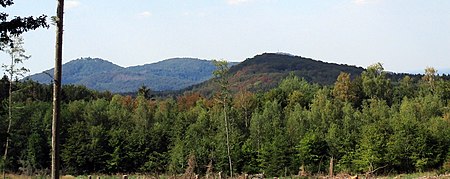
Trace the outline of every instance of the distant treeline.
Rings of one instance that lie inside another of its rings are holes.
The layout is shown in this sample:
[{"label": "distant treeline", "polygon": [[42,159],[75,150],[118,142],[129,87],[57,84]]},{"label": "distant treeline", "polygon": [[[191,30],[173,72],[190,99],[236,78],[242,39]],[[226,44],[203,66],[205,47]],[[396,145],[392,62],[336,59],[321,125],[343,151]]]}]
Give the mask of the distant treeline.
[{"label": "distant treeline", "polygon": [[[180,174],[185,172],[189,160],[194,172],[201,175],[213,172],[229,173],[224,116],[228,117],[229,135],[231,159],[234,173],[264,173],[269,176],[298,175],[300,171],[304,174],[314,174],[328,172],[331,159],[333,159],[335,173],[368,173],[383,174],[450,169],[450,82],[430,71],[419,78],[406,76],[398,80],[391,80],[380,64],[371,66],[359,76],[350,77],[348,73],[341,73],[332,87],[312,84],[292,74],[280,82],[277,87],[267,91],[251,92],[242,90],[231,94],[224,88],[215,92],[213,97],[203,97],[200,93],[191,92],[175,97],[159,98],[153,97],[150,90],[142,88],[136,97],[95,92],[79,86],[66,86],[63,91],[64,97],[62,113],[61,148],[63,172],[68,174],[113,173],[127,173]],[[14,85],[11,139],[7,161],[2,161],[8,172],[21,172],[29,174],[44,172],[50,168],[51,118],[51,86],[30,82],[19,82]],[[8,81],[5,77],[0,82],[0,89],[2,104],[0,111],[0,140],[6,142]]]}]

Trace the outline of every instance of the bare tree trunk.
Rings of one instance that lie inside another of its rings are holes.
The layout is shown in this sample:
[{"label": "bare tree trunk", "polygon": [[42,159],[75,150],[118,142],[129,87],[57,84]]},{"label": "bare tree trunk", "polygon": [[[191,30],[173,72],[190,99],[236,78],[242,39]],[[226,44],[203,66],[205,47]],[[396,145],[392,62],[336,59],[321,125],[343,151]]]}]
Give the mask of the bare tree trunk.
[{"label": "bare tree trunk", "polygon": [[230,151],[229,136],[228,121],[227,117],[227,113],[226,109],[227,107],[226,102],[226,98],[224,101],[224,111],[225,121],[226,137],[227,151],[229,163],[230,171],[230,177],[233,177],[232,160],[231,159]]},{"label": "bare tree trunk", "polygon": [[52,131],[52,150],[51,154],[52,158],[51,175],[51,179],[59,179],[59,137],[60,115],[61,98],[62,60],[62,54],[63,32],[63,24],[64,4],[64,0],[57,0],[57,7],[56,30],[56,36],[55,59],[54,81],[53,94],[53,108]]}]

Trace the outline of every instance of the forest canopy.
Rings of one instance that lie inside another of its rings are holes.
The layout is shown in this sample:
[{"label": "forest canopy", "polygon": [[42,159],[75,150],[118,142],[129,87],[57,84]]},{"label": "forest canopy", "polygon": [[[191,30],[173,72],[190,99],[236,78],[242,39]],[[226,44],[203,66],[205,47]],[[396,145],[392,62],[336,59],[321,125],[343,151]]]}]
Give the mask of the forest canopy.
[{"label": "forest canopy", "polygon": [[[324,86],[310,83],[292,73],[280,82],[276,87],[267,91],[253,92],[242,90],[230,94],[230,100],[217,100],[223,95],[217,94],[211,97],[205,97],[195,91],[174,97],[159,98],[149,94],[151,90],[144,88],[136,97],[93,91],[81,86],[68,85],[63,88],[63,101],[61,138],[62,168],[65,173],[72,174],[106,173],[153,173],[182,174],[188,166],[188,159],[195,160],[194,172],[202,175],[213,172],[229,173],[229,162],[225,137],[226,133],[223,118],[227,110],[229,133],[230,153],[234,173],[264,173],[269,176],[298,175],[300,170],[311,175],[328,171],[330,158],[334,158],[334,172],[351,173],[374,173],[379,174],[413,172],[450,169],[450,103],[450,82],[429,70],[422,78],[405,77],[397,81],[389,79],[381,65],[377,64],[370,67],[359,76],[351,77],[346,73],[341,73],[333,85]],[[8,171],[32,174],[50,169],[51,87],[30,81],[14,83],[13,121],[10,152],[6,167]],[[3,104],[0,109],[0,131],[6,130],[7,110]],[[6,102],[8,78],[2,78],[0,82],[1,101]],[[6,133],[0,132],[0,141],[6,141]]]}]

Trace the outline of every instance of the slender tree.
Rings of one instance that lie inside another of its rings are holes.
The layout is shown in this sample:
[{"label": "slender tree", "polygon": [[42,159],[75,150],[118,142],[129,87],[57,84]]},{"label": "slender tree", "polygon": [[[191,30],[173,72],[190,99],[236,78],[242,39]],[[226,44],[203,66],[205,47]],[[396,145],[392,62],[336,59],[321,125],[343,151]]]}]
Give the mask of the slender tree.
[{"label": "slender tree", "polygon": [[7,159],[9,145],[11,141],[10,140],[11,129],[12,121],[12,90],[14,79],[19,76],[23,76],[26,72],[30,71],[24,67],[18,67],[18,64],[23,63],[23,61],[29,59],[30,56],[25,55],[25,51],[23,47],[23,38],[19,36],[15,36],[11,43],[7,43],[1,42],[1,50],[7,53],[10,57],[11,61],[10,65],[1,65],[9,75],[9,90],[8,95],[9,93],[8,106],[8,125],[6,133],[7,133],[7,137],[6,141],[4,154],[3,159],[3,178],[5,178],[5,170]]},{"label": "slender tree", "polygon": [[221,89],[221,93],[219,97],[218,98],[219,102],[223,104],[224,119],[225,125],[226,138],[227,152],[229,163],[230,172],[230,176],[233,177],[233,171],[231,155],[229,137],[229,125],[227,111],[230,93],[228,87],[228,80],[226,76],[228,72],[229,69],[228,62],[224,60],[219,60],[221,61],[214,61],[214,65],[215,65],[217,69],[213,73],[216,79],[217,79]]},{"label": "slender tree", "polygon": [[[34,30],[41,27],[47,28],[49,27],[46,21],[46,15],[42,15],[36,18],[32,16],[26,17],[15,16],[14,18],[10,19],[9,14],[2,12],[0,15],[0,44],[1,42],[0,50],[7,48],[13,48],[14,42],[14,37],[16,37],[27,31]],[[14,4],[13,0],[0,0],[0,5],[5,8]],[[8,139],[7,141],[5,153],[5,158],[7,154],[8,143]],[[9,133],[10,125],[9,125],[7,133]],[[10,87],[12,82],[12,79],[10,79]],[[11,87],[9,91],[11,94]],[[9,113],[11,117],[11,112],[9,112]],[[11,107],[11,99],[10,102]]]},{"label": "slender tree", "polygon": [[437,71],[435,68],[431,67],[427,67],[426,69],[425,67],[425,73],[423,77],[422,78],[422,85],[421,85],[423,89],[421,90],[426,91],[433,93],[434,93],[436,89],[436,85],[438,77]]},{"label": "slender tree", "polygon": [[56,25],[56,36],[55,59],[54,81],[53,94],[53,108],[52,131],[52,150],[51,154],[52,158],[51,167],[51,179],[59,179],[59,132],[60,120],[61,92],[62,56],[63,31],[63,22],[64,0],[57,0],[57,16],[54,20]]}]

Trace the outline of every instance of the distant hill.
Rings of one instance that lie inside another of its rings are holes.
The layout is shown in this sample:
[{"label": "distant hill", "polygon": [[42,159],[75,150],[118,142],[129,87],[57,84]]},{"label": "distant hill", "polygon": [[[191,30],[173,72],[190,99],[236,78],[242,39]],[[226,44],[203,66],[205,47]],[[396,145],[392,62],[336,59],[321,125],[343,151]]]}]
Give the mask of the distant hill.
[{"label": "distant hill", "polygon": [[[175,58],[162,61],[155,63],[139,66],[135,66],[124,68],[102,59],[96,58],[83,58],[71,61],[63,65],[63,84],[76,84],[83,85],[91,89],[103,91],[107,90],[120,93],[131,92],[137,91],[140,86],[145,85],[155,91],[178,90],[210,79],[215,68],[212,61],[203,60],[192,58]],[[50,83],[53,72],[53,68],[42,73],[29,76],[28,78],[41,83]]]},{"label": "distant hill", "polygon": [[[312,83],[316,83],[324,85],[330,85],[334,83],[341,71],[342,72],[350,73],[352,77],[358,76],[366,69],[359,67],[341,64],[329,63],[298,56],[282,53],[265,53],[248,59],[230,68],[229,73],[230,83],[233,91],[244,89],[252,91],[267,90],[277,86],[279,82],[291,72],[304,79]],[[185,90],[191,90],[198,91],[204,94],[209,94],[215,88],[212,80],[194,86]]]},{"label": "distant hill", "polygon": [[[76,84],[83,85],[91,89],[103,91],[106,90],[118,93],[131,93],[136,92],[138,88],[144,85],[155,91],[165,91],[169,94],[173,94],[182,93],[186,91],[197,91],[206,95],[211,94],[217,87],[211,78],[215,67],[211,61],[203,60],[192,58],[176,58],[165,60],[155,63],[123,68],[108,61],[97,58],[81,58],[67,63],[63,65],[63,84]],[[359,67],[342,64],[329,63],[304,57],[281,53],[264,53],[247,59],[240,63],[230,63],[231,67],[229,71],[229,83],[234,91],[242,89],[253,91],[268,90],[278,85],[280,81],[290,73],[292,73],[312,83],[317,83],[323,85],[333,85],[340,72],[350,73],[352,78],[360,75],[366,69]],[[33,75],[27,78],[43,83],[51,83],[52,69],[41,73]],[[420,75],[388,73],[388,77],[395,81],[400,79],[407,75],[419,79]]]},{"label": "distant hill", "polygon": [[292,72],[310,82],[326,85],[333,84],[340,72],[346,72],[352,74],[353,76],[361,74],[364,70],[364,68],[342,64],[329,63],[298,56],[288,54],[270,53],[265,53],[248,59],[241,63],[230,68],[230,72],[235,80],[240,81],[243,79],[250,78],[258,74],[265,74],[273,76],[284,76]]},{"label": "distant hill", "polygon": [[[82,58],[68,62],[63,65],[63,74],[64,78],[62,79],[63,84],[76,84],[81,81],[87,78],[92,78],[93,74],[97,74],[106,73],[113,71],[118,71],[124,69],[124,68],[105,60],[98,58]],[[41,83],[49,83],[52,81],[52,77],[54,72],[53,69],[44,71],[43,73],[34,74],[26,78],[28,78]]]}]

